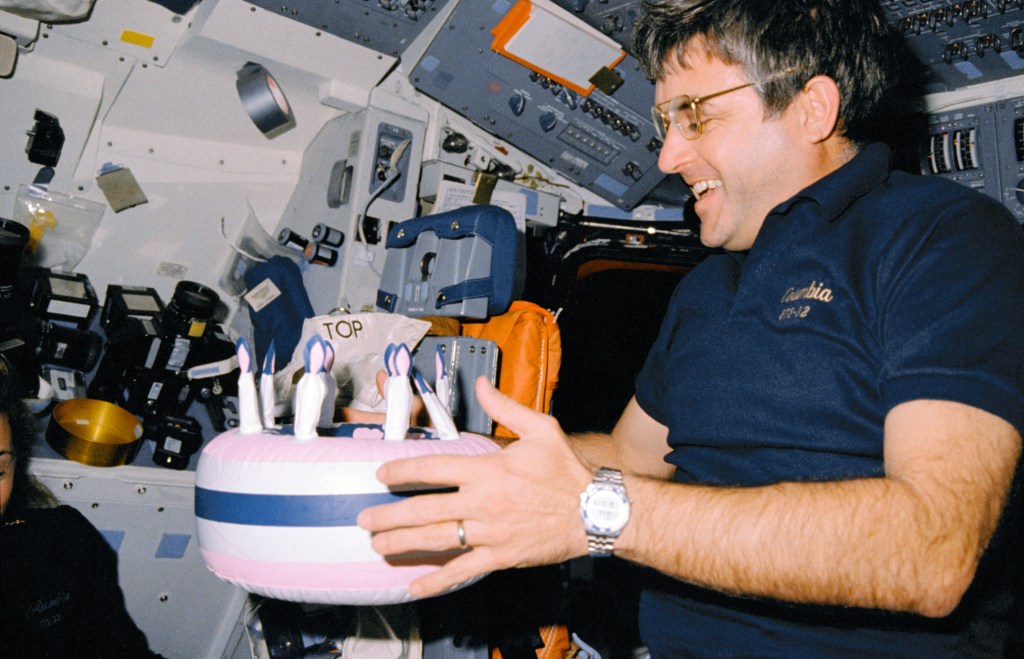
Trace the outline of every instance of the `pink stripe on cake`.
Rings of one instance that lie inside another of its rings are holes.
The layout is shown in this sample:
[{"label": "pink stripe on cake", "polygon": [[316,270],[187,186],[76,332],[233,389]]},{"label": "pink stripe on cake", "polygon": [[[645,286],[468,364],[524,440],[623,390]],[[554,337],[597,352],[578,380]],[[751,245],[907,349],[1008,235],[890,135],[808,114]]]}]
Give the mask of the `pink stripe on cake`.
[{"label": "pink stripe on cake", "polygon": [[345,437],[320,437],[310,441],[301,442],[288,435],[260,434],[242,434],[235,428],[218,436],[204,448],[204,454],[253,462],[298,463],[331,461],[336,462],[387,461],[402,458],[439,454],[478,455],[496,451],[497,447],[492,441],[482,436],[466,433],[456,440],[435,440],[422,439],[397,442],[385,442],[380,440]]},{"label": "pink stripe on cake", "polygon": [[[353,604],[395,602],[409,598],[404,594],[411,580],[438,570],[438,565],[429,564],[397,565],[383,560],[373,561],[334,563],[293,563],[255,560],[226,556],[202,550],[207,566],[220,578],[233,583],[250,592],[285,600],[316,603]],[[451,559],[450,554],[440,558],[441,562]]]}]

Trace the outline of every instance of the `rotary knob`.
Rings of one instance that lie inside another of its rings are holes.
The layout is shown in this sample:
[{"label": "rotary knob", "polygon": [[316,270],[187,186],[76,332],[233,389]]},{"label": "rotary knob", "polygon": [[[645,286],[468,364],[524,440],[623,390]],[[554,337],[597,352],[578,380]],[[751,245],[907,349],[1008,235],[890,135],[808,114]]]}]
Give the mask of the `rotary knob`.
[{"label": "rotary knob", "polygon": [[521,116],[526,108],[526,100],[522,94],[515,94],[508,101],[509,106],[514,115]]}]

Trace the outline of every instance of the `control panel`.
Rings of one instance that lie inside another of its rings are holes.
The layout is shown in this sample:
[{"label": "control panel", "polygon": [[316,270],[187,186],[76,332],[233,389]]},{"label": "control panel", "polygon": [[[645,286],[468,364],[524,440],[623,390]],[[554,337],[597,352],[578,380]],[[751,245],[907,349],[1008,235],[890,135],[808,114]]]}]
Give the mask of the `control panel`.
[{"label": "control panel", "polygon": [[[413,140],[413,133],[405,128],[384,122],[378,124],[373,156],[372,173],[369,180],[369,194],[377,194],[381,199],[397,202],[404,202],[407,186],[405,182],[409,181],[409,167],[410,159],[402,156]],[[398,178],[405,177],[402,185],[392,185],[390,179],[394,177]]]},{"label": "control panel", "polygon": [[639,10],[639,3],[634,0],[554,0],[555,4],[575,13],[586,23],[598,29],[621,44],[628,50],[631,46],[631,35]]},{"label": "control panel", "polygon": [[935,78],[932,91],[957,89],[969,85],[996,80],[1024,73],[1024,0],[881,0],[891,24],[903,34],[911,51],[928,69]]},{"label": "control panel", "polygon": [[[892,26],[905,37],[912,54],[925,65],[932,79],[929,91],[946,91],[1024,73],[1024,0],[879,0]],[[639,12],[639,3],[634,0],[553,0],[556,4],[578,15],[580,19],[621,43],[627,50],[631,48],[631,34]]]},{"label": "control panel", "polygon": [[302,253],[305,261],[302,265],[304,284],[315,312],[324,315],[339,306],[353,312],[371,311],[376,308],[376,295],[386,256],[385,239],[391,223],[403,221],[416,216],[416,183],[419,179],[425,129],[424,119],[398,115],[389,110],[372,105],[357,112],[337,117],[326,123],[304,154],[298,183],[277,227],[280,244]]},{"label": "control panel", "polygon": [[312,27],[390,56],[398,57],[423,30],[434,16],[451,0],[335,0],[328,2],[321,0],[245,0],[250,3]]},{"label": "control panel", "polygon": [[[461,114],[479,126],[506,141],[621,208],[632,209],[665,177],[656,167],[660,146],[649,114],[654,96],[654,84],[645,78],[635,59],[628,54],[611,70],[615,85],[599,85],[586,95],[492,49],[492,30],[512,7],[512,3],[462,2],[454,9],[409,75],[414,87]],[[572,21],[583,21],[573,14]]]},{"label": "control panel", "polygon": [[921,169],[923,174],[944,176],[985,193],[1000,201],[1013,212],[1020,223],[1024,224],[1024,97],[1016,97],[929,115],[928,135],[922,158]]}]

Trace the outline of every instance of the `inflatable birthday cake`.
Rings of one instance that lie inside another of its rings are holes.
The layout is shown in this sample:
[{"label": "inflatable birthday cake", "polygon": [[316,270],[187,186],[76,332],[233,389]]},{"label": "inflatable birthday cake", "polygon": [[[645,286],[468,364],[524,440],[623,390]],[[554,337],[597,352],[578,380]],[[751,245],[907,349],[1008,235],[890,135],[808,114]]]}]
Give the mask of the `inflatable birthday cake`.
[{"label": "inflatable birthday cake", "polygon": [[[458,431],[447,407],[448,382],[442,360],[438,359],[433,388],[412,367],[411,353],[404,344],[389,345],[385,354],[387,414],[383,424],[333,424],[334,384],[329,374],[333,355],[330,344],[314,336],[304,348],[305,370],[295,389],[292,425],[276,426],[273,414],[273,350],[268,351],[257,390],[250,347],[243,338],[236,343],[239,366],[239,426],[217,436],[204,447],[197,466],[195,504],[198,543],[207,566],[217,576],[249,592],[276,599],[305,603],[363,605],[395,604],[412,600],[407,589],[411,580],[435,570],[460,553],[453,551],[383,557],[370,546],[370,534],[355,524],[362,509],[428,491],[414,488],[399,490],[386,487],[375,478],[379,465],[394,459],[434,454],[479,455],[499,450],[487,437]],[[408,425],[414,382],[430,415],[432,428],[415,428]]]}]

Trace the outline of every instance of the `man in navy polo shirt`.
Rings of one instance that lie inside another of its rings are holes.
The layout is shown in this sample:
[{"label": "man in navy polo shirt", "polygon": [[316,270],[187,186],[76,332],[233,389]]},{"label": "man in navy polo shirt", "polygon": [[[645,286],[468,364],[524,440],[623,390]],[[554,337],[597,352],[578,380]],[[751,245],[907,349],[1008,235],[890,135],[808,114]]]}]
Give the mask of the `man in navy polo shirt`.
[{"label": "man in navy polo shirt", "polygon": [[387,464],[378,473],[383,482],[457,484],[459,491],[372,509],[359,518],[381,553],[473,546],[445,568],[412,584],[414,595],[432,594],[486,571],[610,553],[653,569],[641,602],[641,633],[653,656],[998,656],[1007,651],[1020,584],[1020,483],[1017,475],[1024,423],[1024,250],[1021,229],[998,203],[953,182],[891,171],[889,148],[869,140],[895,79],[895,59],[878,0],[649,0],[637,25],[635,50],[656,84],[655,120],[664,139],[658,166],[689,184],[704,244],[723,249],[682,280],[626,410],[610,436],[565,437],[553,419],[526,411],[483,384],[476,390],[486,410],[523,438],[499,454],[478,458],[435,457]]}]

